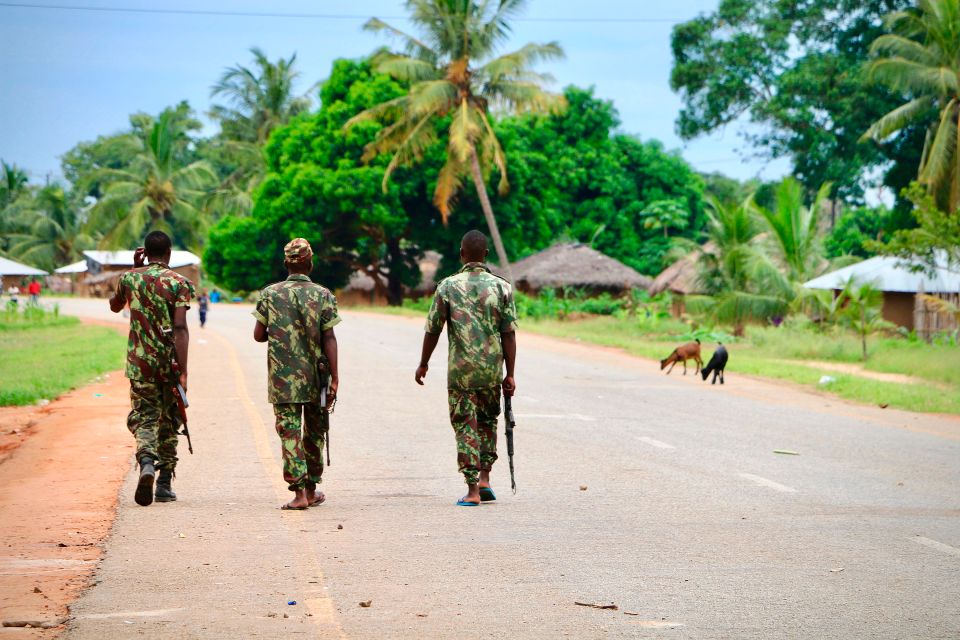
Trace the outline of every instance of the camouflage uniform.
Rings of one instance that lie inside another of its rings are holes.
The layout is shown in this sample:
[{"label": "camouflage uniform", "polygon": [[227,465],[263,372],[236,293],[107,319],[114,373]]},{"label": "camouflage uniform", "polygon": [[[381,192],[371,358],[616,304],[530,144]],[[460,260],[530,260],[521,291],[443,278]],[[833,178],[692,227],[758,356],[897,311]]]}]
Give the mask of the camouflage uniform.
[{"label": "camouflage uniform", "polygon": [[[287,279],[263,289],[253,314],[257,321],[268,328],[268,399],[274,406],[276,428],[282,444],[283,476],[291,491],[313,488],[320,482],[323,471],[322,453],[328,426],[328,413],[320,404],[320,388],[327,381],[317,373],[317,364],[327,364],[322,351],[322,333],[341,322],[337,312],[336,299],[328,289],[311,281],[307,275],[291,274]],[[286,246],[285,254],[288,259],[313,255],[306,240],[296,239]]]},{"label": "camouflage uniform", "polygon": [[496,447],[497,422],[501,410],[500,401],[503,366],[501,334],[515,331],[517,317],[511,287],[506,281],[491,274],[483,263],[468,263],[456,274],[443,280],[438,286],[426,323],[425,332],[437,336],[447,323],[449,349],[448,366],[448,400],[451,423],[456,435],[459,471],[464,475],[467,484],[478,484],[480,471],[489,471],[497,458]]},{"label": "camouflage uniform", "polygon": [[163,330],[173,330],[173,309],[181,307],[188,308],[196,290],[190,281],[160,263],[151,263],[146,266],[125,272],[118,281],[117,296],[130,304],[130,326],[127,355],[126,374],[131,386],[131,411],[128,416],[127,425],[137,442],[137,459],[148,458],[157,461],[157,468],[174,472],[177,460],[178,429],[180,421],[172,389],[176,379],[171,365],[175,355],[173,332],[165,334]]}]

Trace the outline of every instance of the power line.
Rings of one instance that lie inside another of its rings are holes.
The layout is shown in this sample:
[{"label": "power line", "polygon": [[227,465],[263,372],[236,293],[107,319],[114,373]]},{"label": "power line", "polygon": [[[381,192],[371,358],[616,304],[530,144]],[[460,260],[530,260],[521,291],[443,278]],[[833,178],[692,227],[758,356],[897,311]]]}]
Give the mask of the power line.
[{"label": "power line", "polygon": [[[4,2],[0,2],[0,7],[48,10],[108,13],[153,14],[230,17],[315,19],[322,20],[368,20],[371,15],[344,14],[292,13],[209,10],[156,8],[110,7]],[[677,24],[683,20],[664,18],[625,17],[621,18],[605,17],[527,17],[514,18],[515,22],[564,23],[650,23]],[[381,16],[386,20],[408,20],[408,16]]]}]

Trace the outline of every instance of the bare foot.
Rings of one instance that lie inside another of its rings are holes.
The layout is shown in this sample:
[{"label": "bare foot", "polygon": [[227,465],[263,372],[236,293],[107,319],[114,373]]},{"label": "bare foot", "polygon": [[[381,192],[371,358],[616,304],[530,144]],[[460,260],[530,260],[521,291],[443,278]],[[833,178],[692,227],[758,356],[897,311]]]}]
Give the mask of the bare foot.
[{"label": "bare foot", "polygon": [[460,499],[463,502],[468,502],[478,504],[480,503],[479,486],[476,484],[468,484],[468,493]]},{"label": "bare foot", "polygon": [[479,482],[478,489],[491,488],[490,479],[490,471],[480,471]]},{"label": "bare foot", "polygon": [[281,507],[282,510],[302,510],[308,508],[310,504],[307,499],[305,490],[297,490],[295,493],[295,498]]}]

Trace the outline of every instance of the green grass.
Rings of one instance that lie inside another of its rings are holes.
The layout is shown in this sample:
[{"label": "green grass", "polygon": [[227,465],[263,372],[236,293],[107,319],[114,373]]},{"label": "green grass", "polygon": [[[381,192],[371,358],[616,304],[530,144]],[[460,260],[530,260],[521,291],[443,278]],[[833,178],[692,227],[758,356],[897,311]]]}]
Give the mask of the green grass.
[{"label": "green grass", "polygon": [[[728,345],[731,355],[730,369],[739,373],[788,381],[835,394],[843,398],[870,404],[885,404],[910,411],[960,414],[960,348],[946,345],[933,345],[901,339],[871,338],[868,342],[870,357],[865,364],[860,360],[861,348],[858,338],[847,333],[820,334],[812,330],[796,328],[755,328],[748,329],[748,337]],[[521,322],[523,330],[551,336],[619,348],[633,355],[660,360],[667,356],[675,345],[683,340],[682,334],[665,331],[654,333],[634,320],[610,317],[598,317],[575,321],[541,320]],[[892,383],[800,364],[805,360],[861,364],[870,371],[901,374],[938,383],[937,385]],[[824,374],[836,380],[825,387],[817,384]],[[704,358],[708,359],[713,347],[704,341]]]},{"label": "green grass", "polygon": [[60,316],[55,313],[46,313],[32,319],[23,313],[2,312],[0,316],[0,399],[0,406],[33,404],[42,399],[53,399],[65,392],[90,382],[98,375],[122,368],[124,363],[126,339],[115,330],[105,327],[81,325],[77,318]]}]

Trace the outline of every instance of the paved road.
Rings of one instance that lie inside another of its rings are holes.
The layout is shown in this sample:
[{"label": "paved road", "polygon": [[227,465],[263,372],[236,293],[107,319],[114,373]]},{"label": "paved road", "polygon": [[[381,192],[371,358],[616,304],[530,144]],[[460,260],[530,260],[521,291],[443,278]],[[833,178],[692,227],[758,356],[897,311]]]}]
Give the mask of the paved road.
[{"label": "paved road", "polygon": [[[664,378],[653,364],[604,350],[521,335],[516,406],[519,493],[510,495],[505,464],[492,474],[501,500],[474,510],[452,505],[463,489],[456,473],[454,439],[446,420],[444,351],[438,351],[425,389],[412,383],[421,335],[421,322],[348,312],[338,331],[342,357],[342,396],[333,420],[333,462],[323,486],[329,503],[302,513],[279,512],[276,507],[289,496],[280,476],[279,448],[265,394],[265,347],[252,342],[249,308],[213,306],[207,330],[193,329],[190,366],[196,456],[184,456],[176,483],[180,502],[143,509],[133,504],[131,474],[96,585],[76,604],[67,639],[165,636],[175,638],[319,637],[324,638],[955,638],[960,637],[960,421],[855,405],[737,377],[735,350],[726,387],[713,387],[675,374]],[[103,302],[68,301],[66,311],[101,316]],[[575,606],[575,601],[618,604],[619,612]],[[775,455],[773,449],[797,450],[799,456]]]}]

